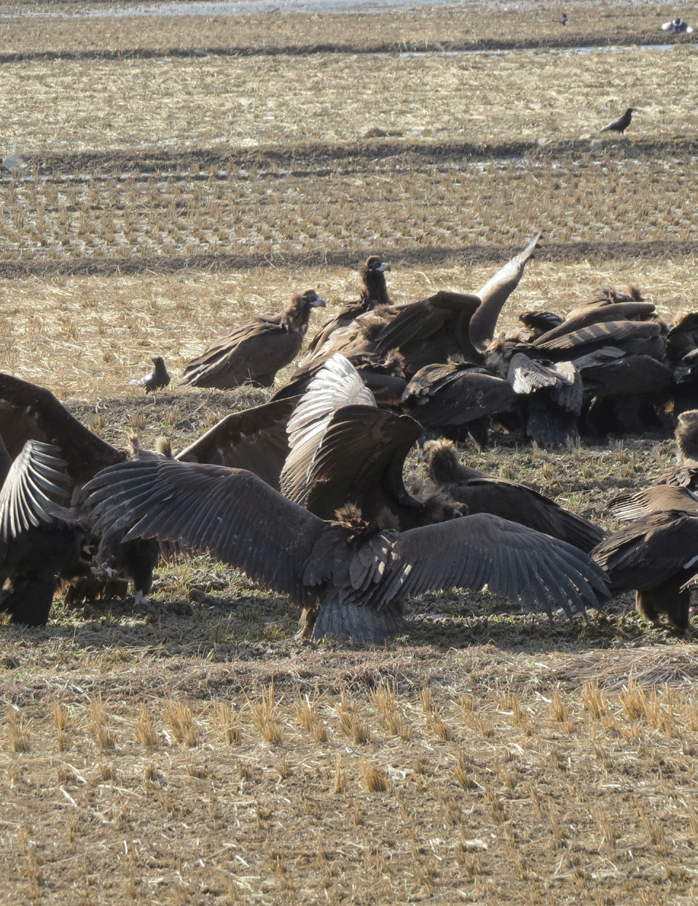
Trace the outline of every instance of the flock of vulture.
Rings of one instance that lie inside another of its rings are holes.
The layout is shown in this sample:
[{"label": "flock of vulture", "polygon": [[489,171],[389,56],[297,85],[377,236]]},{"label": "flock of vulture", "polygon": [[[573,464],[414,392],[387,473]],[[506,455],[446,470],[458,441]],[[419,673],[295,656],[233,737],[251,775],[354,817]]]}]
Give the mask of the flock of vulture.
[{"label": "flock of vulture", "polygon": [[[15,623],[44,625],[59,587],[74,601],[124,593],[130,580],[137,599],[147,595],[164,544],[204,551],[241,570],[263,587],[288,596],[303,610],[304,634],[375,643],[405,631],[402,601],[425,591],[458,587],[491,591],[549,614],[559,607],[569,616],[602,606],[611,593],[635,589],[638,611],[654,622],[665,616],[676,629],[687,629],[691,613],[691,583],[698,570],[698,374],[698,314],[687,314],[668,326],[634,288],[627,295],[611,289],[565,315],[543,310],[521,314],[518,329],[497,333],[498,317],[538,245],[539,235],[474,294],[441,291],[414,304],[394,305],[385,280],[390,265],[374,255],[361,267],[362,295],[319,329],[292,378],[263,405],[231,414],[175,456],[165,439],[152,451],[143,450],[134,437],[129,451],[118,450],[88,430],[46,388],[0,373],[0,606]],[[667,412],[676,424],[677,464],[662,485],[616,500],[617,515],[629,525],[607,538],[599,527],[525,485],[493,477],[463,464],[454,441],[486,442],[493,423],[541,444],[565,444],[583,434],[651,430],[667,424]],[[188,364],[181,383],[203,387],[272,386],[277,372],[293,361],[301,350],[312,310],[326,304],[313,290],[295,296],[283,312],[253,319]],[[416,443],[426,463],[429,479],[408,487],[404,461]],[[153,373],[138,381],[148,393],[171,382],[162,358],[155,357]]]}]

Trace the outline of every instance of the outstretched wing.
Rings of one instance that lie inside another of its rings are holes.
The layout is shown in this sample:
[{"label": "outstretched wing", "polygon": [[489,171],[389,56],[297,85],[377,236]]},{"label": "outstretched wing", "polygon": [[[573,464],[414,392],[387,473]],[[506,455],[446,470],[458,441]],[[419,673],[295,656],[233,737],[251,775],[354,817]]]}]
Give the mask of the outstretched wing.
[{"label": "outstretched wing", "polygon": [[289,451],[286,428],[289,419],[300,397],[290,397],[228,415],[197,440],[175,456],[178,461],[208,463],[251,471],[278,491],[280,473]]},{"label": "outstretched wing", "polygon": [[26,442],[22,450],[12,464],[0,491],[0,538],[3,543],[36,525],[52,521],[57,499],[70,497],[66,486],[71,484],[70,479],[65,473],[65,461],[57,457],[59,450],[54,446],[31,440]]},{"label": "outstretched wing", "polygon": [[242,570],[262,586],[289,595],[303,607],[313,602],[316,595],[304,587],[302,579],[305,564],[326,526],[322,520],[285,498],[251,472],[207,464],[188,464],[168,459],[125,463],[105,469],[89,483],[87,506],[95,511],[97,530],[128,531],[125,541],[137,538],[156,538],[163,541],[179,541],[188,549],[208,550],[218,559]]},{"label": "outstretched wing", "polygon": [[471,319],[469,329],[471,342],[480,352],[484,351],[493,337],[499,315],[508,298],[518,285],[524,273],[526,264],[533,256],[535,249],[539,247],[539,241],[542,234],[539,232],[523,251],[512,257],[476,294],[481,300],[481,304]]},{"label": "outstretched wing", "polygon": [[69,474],[75,483],[80,486],[102,468],[124,460],[126,455],[101,439],[70,414],[49,390],[0,372],[0,432],[12,457],[16,457],[27,440],[31,439],[55,445],[59,448]]},{"label": "outstretched wing", "polygon": [[400,534],[393,544],[393,559],[388,567],[386,579],[374,592],[373,602],[378,608],[396,599],[433,590],[457,587],[488,590],[513,600],[519,600],[527,609],[541,609],[550,615],[554,606],[560,606],[568,616],[584,611],[587,604],[596,607],[608,596],[606,577],[602,569],[587,555],[571,545],[515,523],[491,515],[481,514],[409,530]]}]

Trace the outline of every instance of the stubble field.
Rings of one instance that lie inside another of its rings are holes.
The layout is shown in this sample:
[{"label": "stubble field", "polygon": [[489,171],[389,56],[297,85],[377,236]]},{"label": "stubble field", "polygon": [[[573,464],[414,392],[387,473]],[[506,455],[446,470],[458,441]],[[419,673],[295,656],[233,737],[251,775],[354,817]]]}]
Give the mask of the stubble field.
[{"label": "stubble field", "polygon": [[[277,309],[294,291],[314,287],[334,308],[358,295],[357,263],[375,251],[391,261],[390,290],[396,302],[413,301],[441,287],[473,291],[540,228],[544,242],[504,315],[505,327],[530,308],[571,309],[603,286],[636,283],[666,318],[697,307],[698,255],[693,178],[697,160],[695,46],[658,30],[674,7],[570,3],[570,25],[561,27],[541,3],[499,13],[475,6],[374,15],[87,18],[73,5],[0,4],[1,78],[6,103],[1,154],[14,169],[0,171],[0,369],[49,387],[87,424],[118,446],[135,430],[145,445],[164,432],[180,449],[230,411],[264,401],[264,391],[208,392],[174,386],[148,399],[130,384],[161,353],[175,377],[185,362],[254,313]],[[204,555],[161,569],[148,606],[117,602],[76,611],[57,600],[50,625],[38,631],[3,626],[0,848],[4,901],[28,903],[509,903],[688,904],[696,901],[698,668],[693,631],[682,639],[637,618],[628,594],[584,620],[552,622],[482,593],[435,594],[410,605],[411,634],[376,650],[300,642],[294,608]],[[619,490],[653,484],[674,455],[669,434],[549,451],[523,446],[504,434],[487,451],[462,450],[468,462],[537,487],[612,530],[607,503]],[[597,134],[628,105],[640,108],[625,138]]]}]

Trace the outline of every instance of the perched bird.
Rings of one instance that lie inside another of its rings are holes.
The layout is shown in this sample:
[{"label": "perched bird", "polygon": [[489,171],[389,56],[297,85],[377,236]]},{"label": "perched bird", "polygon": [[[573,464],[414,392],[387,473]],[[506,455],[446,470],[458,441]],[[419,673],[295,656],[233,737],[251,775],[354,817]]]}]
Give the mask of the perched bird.
[{"label": "perched bird", "polygon": [[560,20],[558,20],[561,25],[565,26],[568,24],[569,18],[568,16],[565,12]]},{"label": "perched bird", "polygon": [[227,389],[245,384],[264,387],[272,386],[277,371],[291,363],[300,351],[308,327],[311,310],[315,307],[325,307],[325,302],[313,289],[294,296],[288,306],[280,313],[256,317],[216,343],[201,356],[189,362],[185,369],[182,383],[194,386]]},{"label": "perched bird", "polygon": [[144,377],[130,381],[131,384],[143,387],[146,393],[165,387],[170,383],[170,376],[166,368],[163,358],[160,356],[154,356],[152,360],[154,367],[153,371]]},{"label": "perched bird", "polygon": [[603,539],[603,531],[584,518],[564,508],[539,492],[518,483],[488,475],[480,470],[460,464],[456,449],[450,441],[433,441],[426,445],[424,450],[430,478],[438,488],[467,513],[488,513],[501,517],[563,540],[588,553]]},{"label": "perched bird", "polygon": [[613,121],[601,129],[599,133],[608,132],[617,132],[623,134],[631,123],[633,112],[636,112],[636,108],[626,108],[625,113],[619,118]]},{"label": "perched bird", "polygon": [[661,26],[662,30],[668,31],[671,35],[678,34],[687,34],[693,32],[693,28],[680,18],[677,18],[665,23]]},{"label": "perched bird", "polygon": [[34,626],[47,623],[54,594],[62,580],[89,575],[91,559],[88,547],[89,529],[85,521],[57,502],[70,496],[66,486],[71,482],[65,472],[65,462],[59,458],[56,446],[28,440],[12,464],[6,447],[0,435],[0,611],[9,612],[11,622]]},{"label": "perched bird", "polygon": [[390,264],[383,261],[380,256],[372,254],[360,268],[360,273],[362,280],[362,287],[359,301],[346,306],[332,319],[323,325],[308,344],[308,351],[313,352],[320,349],[334,331],[345,326],[360,315],[377,307],[382,306],[392,305],[386,283],[385,274],[391,270]]},{"label": "perched bird", "polygon": [[319,609],[313,636],[378,642],[405,629],[401,602],[408,596],[450,587],[483,588],[520,600],[527,607],[540,607],[550,613],[553,606],[560,606],[569,614],[584,611],[586,603],[597,608],[607,596],[605,575],[589,558],[575,547],[494,516],[478,515],[402,531],[367,523],[355,506],[343,509],[333,521],[326,521],[277,493],[259,478],[247,471],[162,460],[125,463],[104,469],[89,485],[89,505],[101,530],[128,531],[125,539],[154,538],[181,543],[189,549],[207,549],[217,558],[240,569],[261,586],[289,596],[299,607]]}]

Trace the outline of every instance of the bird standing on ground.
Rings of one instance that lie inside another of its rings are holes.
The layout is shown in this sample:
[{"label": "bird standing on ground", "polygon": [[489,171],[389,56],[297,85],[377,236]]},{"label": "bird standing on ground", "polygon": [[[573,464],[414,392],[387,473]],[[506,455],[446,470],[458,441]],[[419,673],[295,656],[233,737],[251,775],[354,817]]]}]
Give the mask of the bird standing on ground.
[{"label": "bird standing on ground", "polygon": [[311,310],[315,307],[325,307],[325,302],[313,289],[301,294],[294,295],[290,303],[282,312],[256,317],[216,343],[201,356],[189,362],[181,383],[208,388],[227,389],[245,384],[264,387],[271,386],[278,371],[291,363],[300,351],[308,327]]},{"label": "bird standing on ground", "polygon": [[561,25],[565,26],[568,24],[569,18],[568,16],[565,12],[560,20],[558,20]]},{"label": "bird standing on ground", "polygon": [[166,368],[163,358],[160,356],[154,356],[152,360],[154,367],[153,371],[144,377],[130,381],[131,384],[144,387],[146,393],[165,387],[170,383],[170,376]]},{"label": "bird standing on ground", "polygon": [[626,109],[625,113],[619,118],[610,123],[601,129],[599,133],[608,132],[617,132],[623,134],[631,123],[632,115],[637,109],[631,107]]}]

